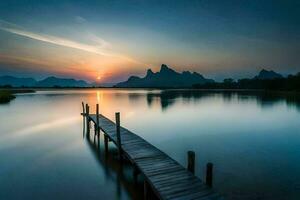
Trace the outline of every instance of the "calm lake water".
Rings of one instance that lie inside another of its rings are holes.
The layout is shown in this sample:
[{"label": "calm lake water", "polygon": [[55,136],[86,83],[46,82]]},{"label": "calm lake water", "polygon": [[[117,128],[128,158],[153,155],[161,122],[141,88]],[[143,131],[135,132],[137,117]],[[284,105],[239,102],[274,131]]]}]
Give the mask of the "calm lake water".
[{"label": "calm lake water", "polygon": [[214,163],[214,188],[228,199],[296,199],[300,199],[300,102],[296,97],[252,92],[216,92],[181,90],[173,91],[145,90],[128,90],[97,89],[93,90],[61,90],[39,91],[34,94],[21,94],[8,104],[0,105],[0,199],[142,199],[142,186],[133,184],[131,166],[126,166],[121,170],[115,158],[116,154],[114,146],[110,146],[110,154],[106,160],[103,151],[103,138],[100,138],[100,151],[96,150],[94,142],[83,138],[83,123],[80,114],[82,101],[90,103],[93,113],[97,102],[100,106],[100,112],[114,121],[114,112],[121,112],[121,124],[144,138],[168,154],[186,167],[186,151],[191,150],[196,151],[196,175],[204,179],[205,166],[208,161]]}]

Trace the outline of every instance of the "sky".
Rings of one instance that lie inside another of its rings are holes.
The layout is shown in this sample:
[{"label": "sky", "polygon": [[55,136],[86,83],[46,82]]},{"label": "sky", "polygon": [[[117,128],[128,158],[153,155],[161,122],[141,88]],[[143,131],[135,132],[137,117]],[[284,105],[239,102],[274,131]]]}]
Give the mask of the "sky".
[{"label": "sky", "polygon": [[163,63],[180,72],[188,70],[200,73],[206,77],[218,80],[230,77],[237,79],[256,75],[261,68],[272,69],[285,75],[300,72],[300,1],[284,0],[229,0],[225,1],[207,0],[166,0],[162,1],[152,0],[135,0],[129,1],[111,0],[0,0],[0,75],[13,75],[19,77],[32,77],[39,79],[52,75],[60,77],[82,79],[92,82],[94,81],[112,83],[125,80],[131,75],[143,76],[148,68],[157,71]]}]

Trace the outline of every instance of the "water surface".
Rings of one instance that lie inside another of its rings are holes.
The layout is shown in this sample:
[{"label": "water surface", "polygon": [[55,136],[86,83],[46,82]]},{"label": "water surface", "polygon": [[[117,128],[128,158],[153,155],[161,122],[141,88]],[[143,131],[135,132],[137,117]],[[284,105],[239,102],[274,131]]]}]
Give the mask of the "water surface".
[{"label": "water surface", "polygon": [[165,152],[185,166],[186,162],[186,151],[191,150],[196,151],[196,175],[204,179],[205,166],[208,161],[214,163],[214,185],[215,189],[229,199],[300,199],[300,102],[297,96],[291,95],[256,92],[217,92],[182,90],[171,91],[147,90],[94,89],[96,90],[53,90],[39,91],[34,94],[28,94],[18,95],[16,99],[8,104],[0,105],[0,199],[140,199],[142,195],[141,185],[135,185],[132,179],[132,170],[128,165],[121,168],[116,161],[114,147],[110,145],[111,155],[106,159],[103,150],[103,137],[100,142],[83,139],[82,118],[79,114],[81,110],[81,101],[88,102],[94,112],[96,103],[100,104],[100,112],[114,121],[114,112],[121,112],[121,124],[144,138]]}]

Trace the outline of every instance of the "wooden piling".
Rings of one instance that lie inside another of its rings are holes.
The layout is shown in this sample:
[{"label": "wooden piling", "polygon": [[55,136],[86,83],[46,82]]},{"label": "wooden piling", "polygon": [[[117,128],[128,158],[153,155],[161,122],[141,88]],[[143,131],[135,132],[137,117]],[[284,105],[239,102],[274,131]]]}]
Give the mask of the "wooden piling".
[{"label": "wooden piling", "polygon": [[85,124],[86,126],[85,117],[86,119],[85,114],[85,106],[83,101],[82,104],[82,109],[83,123],[83,137],[84,139],[85,131]]},{"label": "wooden piling", "polygon": [[105,133],[104,136],[104,140],[105,152],[107,155],[108,151],[108,137]]},{"label": "wooden piling", "polygon": [[138,180],[138,176],[139,172],[136,166],[133,167],[133,171],[134,183],[136,184]]},{"label": "wooden piling", "polygon": [[213,164],[211,163],[207,163],[206,170],[206,185],[210,187],[212,187],[213,183]]},{"label": "wooden piling", "polygon": [[85,110],[84,101],[83,103],[82,101],[82,107],[83,111],[82,114],[83,112],[83,116],[84,118]]},{"label": "wooden piling", "polygon": [[193,151],[188,151],[188,163],[187,167],[188,171],[189,171],[194,174],[195,174],[195,152]]},{"label": "wooden piling", "polygon": [[89,106],[90,105],[86,104],[86,121],[87,133],[88,137],[90,133],[90,126],[89,111]]},{"label": "wooden piling", "polygon": [[96,125],[95,134],[99,135],[100,134],[100,130],[99,117],[99,104],[96,104]]},{"label": "wooden piling", "polygon": [[98,135],[97,134],[97,125],[98,124],[94,123],[94,136]]},{"label": "wooden piling", "polygon": [[119,157],[121,160],[122,156],[121,141],[120,130],[120,113],[118,112],[116,113],[115,114],[116,126],[117,142],[118,149],[119,153]]},{"label": "wooden piling", "polygon": [[100,137],[101,136],[97,135],[97,146],[100,151]]},{"label": "wooden piling", "polygon": [[147,184],[146,180],[144,180],[144,200],[150,199],[147,197],[149,197],[149,193],[148,188],[149,190],[148,186],[148,182]]}]

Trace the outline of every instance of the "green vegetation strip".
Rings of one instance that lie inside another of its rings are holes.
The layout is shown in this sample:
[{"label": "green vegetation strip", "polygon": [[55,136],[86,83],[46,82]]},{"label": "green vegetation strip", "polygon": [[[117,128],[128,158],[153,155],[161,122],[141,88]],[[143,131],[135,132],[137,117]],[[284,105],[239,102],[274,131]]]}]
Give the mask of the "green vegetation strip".
[{"label": "green vegetation strip", "polygon": [[15,98],[15,97],[12,93],[11,91],[7,90],[0,90],[0,103],[7,103],[11,101],[11,100]]}]

